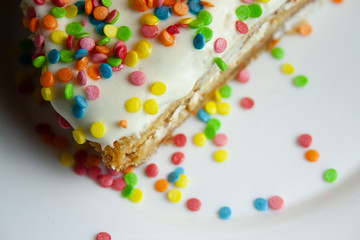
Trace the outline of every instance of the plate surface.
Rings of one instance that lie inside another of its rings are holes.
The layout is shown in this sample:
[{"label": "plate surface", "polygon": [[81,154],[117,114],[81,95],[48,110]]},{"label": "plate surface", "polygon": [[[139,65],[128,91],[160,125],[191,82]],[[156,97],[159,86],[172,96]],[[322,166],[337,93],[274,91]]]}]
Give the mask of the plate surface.
[{"label": "plate surface", "polygon": [[[140,178],[139,187],[144,193],[145,199],[138,205],[122,198],[118,192],[101,188],[89,178],[76,176],[71,169],[60,164],[57,157],[60,153],[43,144],[33,129],[34,123],[56,121],[49,107],[36,107],[33,98],[16,94],[13,74],[16,57],[15,46],[5,50],[12,54],[8,58],[0,96],[0,164],[0,213],[0,239],[70,239],[93,239],[98,232],[105,231],[110,233],[114,239],[284,239],[341,239],[351,240],[360,238],[360,155],[358,151],[360,144],[360,85],[358,68],[360,62],[359,1],[347,1],[340,5],[329,3],[307,18],[313,27],[313,33],[310,37],[285,36],[279,44],[286,52],[284,60],[274,60],[268,53],[264,53],[247,68],[252,76],[248,85],[232,81],[233,95],[228,101],[232,107],[231,115],[217,117],[223,122],[220,132],[228,134],[229,144],[223,148],[229,152],[229,159],[223,163],[214,162],[212,155],[219,148],[209,141],[203,148],[196,147],[192,142],[192,137],[206,126],[195,117],[191,117],[177,132],[185,133],[188,138],[188,145],[182,149],[172,146],[162,146],[150,161],[157,163],[160,169],[159,178],[163,178],[176,167],[170,163],[170,156],[176,151],[184,151],[186,158],[183,166],[191,182],[188,188],[182,190],[183,198],[179,204],[170,203],[164,194],[156,193],[152,187],[156,180],[143,177],[144,165],[135,171]],[[285,201],[285,208],[280,211],[259,212],[253,208],[253,199],[260,197],[268,198],[273,195],[281,195]],[[321,153],[320,162],[310,163],[304,159],[305,149],[296,145],[296,137],[303,133],[310,133],[313,137],[312,147]],[[186,210],[185,201],[192,197],[200,198],[203,204],[201,211],[194,213]],[[339,172],[339,180],[333,184],[323,181],[323,172],[333,167]],[[294,75],[308,75],[310,84],[303,88],[294,87],[292,82]],[[217,210],[223,206],[230,206],[233,214],[230,220],[224,221],[217,218]],[[245,111],[239,105],[240,99],[247,96],[255,99],[255,108]],[[297,68],[293,77],[280,73],[281,65],[286,62],[291,63]],[[14,26],[9,29],[12,45],[16,42],[22,29],[13,18]],[[16,13],[12,18],[21,16],[15,3],[6,3]]]}]

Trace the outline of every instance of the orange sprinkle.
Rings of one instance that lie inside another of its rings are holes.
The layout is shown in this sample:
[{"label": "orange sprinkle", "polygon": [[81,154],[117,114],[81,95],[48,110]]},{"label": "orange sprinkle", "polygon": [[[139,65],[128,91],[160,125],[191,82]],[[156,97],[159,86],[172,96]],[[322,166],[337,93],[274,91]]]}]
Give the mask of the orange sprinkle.
[{"label": "orange sprinkle", "polygon": [[208,7],[214,7],[215,5],[210,2],[206,1],[201,1],[201,4]]},{"label": "orange sprinkle", "polygon": [[57,77],[60,81],[65,83],[71,81],[73,78],[73,73],[71,69],[67,68],[63,68],[59,70],[57,74]]},{"label": "orange sprinkle", "polygon": [[47,30],[54,30],[58,27],[58,23],[54,16],[53,16],[49,14],[50,15],[46,15],[42,20],[42,27]]},{"label": "orange sprinkle", "polygon": [[73,0],[61,0],[66,4],[67,4],[71,2]]},{"label": "orange sprinkle", "polygon": [[87,70],[87,72],[90,78],[96,81],[97,79],[98,81],[101,77],[101,76],[99,72],[99,66],[98,64],[94,64],[94,65],[89,66]]},{"label": "orange sprinkle", "polygon": [[159,192],[164,192],[168,189],[169,185],[169,184],[168,180],[164,179],[162,179],[158,180],[155,184],[155,190]]},{"label": "orange sprinkle", "polygon": [[90,15],[93,11],[93,7],[92,0],[86,0],[85,5],[85,10],[86,14]]},{"label": "orange sprinkle", "polygon": [[164,3],[163,4],[167,6],[171,6],[175,4],[177,1],[178,0],[164,0]]},{"label": "orange sprinkle", "polygon": [[280,39],[275,39],[271,41],[267,46],[267,50],[270,51],[280,42]]},{"label": "orange sprinkle", "polygon": [[90,167],[94,167],[98,166],[101,162],[101,157],[99,155],[93,154],[91,154],[87,157],[86,162]]},{"label": "orange sprinkle", "polygon": [[53,145],[56,149],[61,150],[63,150],[67,148],[69,143],[68,139],[62,136],[56,136],[53,141]]},{"label": "orange sprinkle", "polygon": [[98,6],[100,7],[96,7],[93,12],[94,18],[100,21],[104,20],[108,17],[109,13],[109,9],[108,8],[103,6]]},{"label": "orange sprinkle", "polygon": [[343,0],[333,0],[333,2],[339,4],[343,2]]},{"label": "orange sprinkle", "polygon": [[146,0],[133,0],[132,6],[134,9],[135,10],[141,12],[145,12],[148,8]]},{"label": "orange sprinkle", "polygon": [[130,166],[128,167],[122,171],[123,173],[124,174],[128,174],[126,173],[132,172],[136,169],[135,168],[134,166]]},{"label": "orange sprinkle", "polygon": [[184,2],[178,2],[174,4],[173,9],[174,13],[178,16],[182,16],[186,15],[189,11],[189,9],[188,5]]},{"label": "orange sprinkle", "polygon": [[78,71],[80,71],[86,69],[88,65],[88,58],[86,57],[84,57],[78,61],[75,65],[75,69]]},{"label": "orange sprinkle", "polygon": [[164,46],[168,47],[174,45],[176,40],[175,36],[170,34],[170,33],[165,30],[161,32],[159,36],[160,40],[163,44]]},{"label": "orange sprinkle", "polygon": [[44,87],[51,87],[55,82],[55,78],[53,74],[54,73],[48,72],[46,72],[42,74],[40,78],[40,84]]},{"label": "orange sprinkle", "polygon": [[23,19],[22,24],[23,22],[23,26],[26,28],[29,28],[30,24],[30,22],[27,16],[24,16]]},{"label": "orange sprinkle", "polygon": [[120,126],[126,129],[128,127],[128,123],[127,120],[121,120],[119,123]]},{"label": "orange sprinkle", "polygon": [[306,23],[302,23],[297,30],[298,30],[298,33],[303,36],[307,36],[311,34],[312,32],[312,28],[310,24]]},{"label": "orange sprinkle", "polygon": [[154,4],[153,0],[148,0],[148,8],[153,8],[154,5],[153,2]]},{"label": "orange sprinkle", "polygon": [[95,50],[100,53],[106,54],[106,55],[110,53],[111,49],[107,46],[103,45],[99,46],[96,46]]},{"label": "orange sprinkle", "polygon": [[315,150],[310,150],[306,152],[305,157],[308,161],[313,162],[315,162],[319,160],[320,156],[319,152],[318,152]]},{"label": "orange sprinkle", "polygon": [[29,26],[30,31],[33,33],[34,33],[38,30],[39,24],[39,20],[38,18],[35,18],[31,19]]}]

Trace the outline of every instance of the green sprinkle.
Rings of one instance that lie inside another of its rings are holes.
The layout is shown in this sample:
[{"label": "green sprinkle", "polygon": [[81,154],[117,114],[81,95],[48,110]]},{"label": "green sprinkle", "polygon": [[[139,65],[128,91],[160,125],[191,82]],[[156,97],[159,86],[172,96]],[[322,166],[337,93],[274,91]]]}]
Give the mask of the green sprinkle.
[{"label": "green sprinkle", "polygon": [[66,85],[64,91],[64,95],[66,99],[71,99],[74,93],[74,88],[73,84],[69,83],[67,84]]},{"label": "green sprinkle", "polygon": [[204,26],[204,21],[199,19],[195,19],[195,20],[191,22],[188,26],[192,29],[197,29]]},{"label": "green sprinkle", "polygon": [[44,56],[40,56],[36,58],[33,60],[33,66],[36,68],[40,68],[44,65],[46,61],[46,57]]},{"label": "green sprinkle", "polygon": [[213,118],[209,120],[207,124],[207,126],[213,126],[217,132],[221,127],[221,123],[218,119],[214,118]]},{"label": "green sprinkle", "polygon": [[106,7],[110,7],[112,5],[112,1],[110,0],[102,0],[102,4]]},{"label": "green sprinkle", "polygon": [[213,32],[210,28],[206,27],[204,27],[200,28],[197,32],[197,34],[201,34],[205,36],[206,43],[207,42],[211,40],[213,36]]},{"label": "green sprinkle", "polygon": [[118,30],[117,34],[117,38],[120,40],[124,41],[128,41],[131,38],[132,34],[131,29],[129,27],[125,26],[121,26]]},{"label": "green sprinkle", "polygon": [[222,88],[220,88],[219,92],[221,96],[221,97],[226,98],[227,98],[231,97],[232,93],[232,88],[228,85],[223,86]]},{"label": "green sprinkle", "polygon": [[213,139],[216,135],[216,131],[214,126],[207,126],[205,129],[204,134],[205,132],[205,134],[208,139]]},{"label": "green sprinkle", "polygon": [[122,62],[122,59],[117,57],[111,56],[113,57],[109,57],[107,61],[107,62],[110,66],[115,67],[119,66]]},{"label": "green sprinkle", "polygon": [[207,10],[203,10],[197,15],[197,19],[203,21],[204,25],[206,26],[212,23],[213,19],[213,18],[212,14],[208,11]]},{"label": "green sprinkle", "polygon": [[303,75],[298,75],[300,76],[295,77],[294,82],[295,86],[300,87],[305,87],[303,86],[307,85],[308,81],[308,78],[307,77]]},{"label": "green sprinkle", "polygon": [[122,191],[122,195],[123,197],[128,198],[132,196],[135,190],[135,187],[131,185],[127,185]]},{"label": "green sprinkle", "polygon": [[74,52],[70,50],[64,49],[60,51],[60,60],[65,63],[69,63],[73,61],[74,59]]},{"label": "green sprinkle", "polygon": [[248,19],[250,15],[250,11],[247,5],[243,5],[239,7],[236,10],[236,14],[239,20],[244,21]]},{"label": "green sprinkle", "polygon": [[138,179],[135,173],[131,172],[127,173],[124,177],[125,182],[128,186],[129,185],[135,186],[137,184],[138,180]]},{"label": "green sprinkle", "polygon": [[56,18],[61,18],[66,16],[66,10],[63,8],[59,7],[55,7],[53,8],[52,8],[50,12],[52,16],[53,15]]},{"label": "green sprinkle", "polygon": [[272,56],[277,59],[281,59],[285,56],[285,52],[282,48],[278,47],[277,47],[273,49],[272,52]]},{"label": "green sprinkle", "polygon": [[99,46],[104,45],[110,42],[112,40],[108,37],[106,37],[104,38],[97,43],[97,45],[101,45]]},{"label": "green sprinkle", "polygon": [[119,20],[120,16],[120,12],[116,10],[117,12],[117,14],[114,20],[110,22],[110,24],[114,24]]},{"label": "green sprinkle", "polygon": [[221,71],[225,71],[228,67],[227,65],[220,57],[216,57],[214,60],[217,65],[221,70]]},{"label": "green sprinkle", "polygon": [[26,51],[27,50],[31,50],[34,46],[34,42],[30,39],[26,39],[28,38],[24,39],[19,43],[19,46],[21,49]]},{"label": "green sprinkle", "polygon": [[75,38],[75,39],[79,40],[85,37],[89,37],[91,35],[87,32],[84,32],[80,34],[74,36]]},{"label": "green sprinkle", "polygon": [[82,33],[83,33],[83,27],[80,23],[76,22],[72,22],[67,25],[66,30],[67,34],[72,35],[78,35]]},{"label": "green sprinkle", "polygon": [[250,17],[255,18],[259,18],[262,14],[262,10],[260,5],[255,3],[254,4],[250,4],[248,7],[250,12]]},{"label": "green sprinkle", "polygon": [[324,177],[325,181],[329,182],[330,183],[335,182],[337,180],[338,176],[338,174],[336,170],[334,169],[329,169],[324,173]]}]

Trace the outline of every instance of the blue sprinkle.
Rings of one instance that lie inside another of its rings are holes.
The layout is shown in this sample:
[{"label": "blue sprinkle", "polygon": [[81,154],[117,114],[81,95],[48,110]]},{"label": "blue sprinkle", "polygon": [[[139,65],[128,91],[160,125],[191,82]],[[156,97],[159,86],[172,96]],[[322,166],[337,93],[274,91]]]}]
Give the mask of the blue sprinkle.
[{"label": "blue sprinkle", "polygon": [[86,109],[82,108],[75,104],[73,107],[72,112],[74,116],[74,117],[78,118],[82,118],[84,116],[85,110]]},{"label": "blue sprinkle", "polygon": [[96,26],[96,31],[99,35],[104,36],[105,36],[104,29],[104,27],[108,24],[104,23],[101,23]]},{"label": "blue sprinkle", "polygon": [[77,15],[81,15],[81,14],[85,13],[85,1],[79,1],[75,3],[75,7],[76,5],[78,9],[78,11]]},{"label": "blue sprinkle", "polygon": [[79,107],[84,109],[88,107],[88,105],[86,99],[80,95],[77,95],[75,98],[75,104]]},{"label": "blue sprinkle", "polygon": [[163,4],[160,8],[156,8],[154,11],[154,15],[160,20],[165,20],[169,18],[171,16],[172,12],[171,7],[164,5]]},{"label": "blue sprinkle", "polygon": [[260,211],[264,211],[268,210],[269,207],[268,202],[266,199],[261,198],[257,198],[256,200],[255,198],[254,204],[255,208]]},{"label": "blue sprinkle", "polygon": [[53,50],[49,51],[48,56],[48,61],[52,64],[56,64],[60,59],[60,52],[56,49],[51,49]]},{"label": "blue sprinkle", "polygon": [[176,172],[171,172],[170,175],[169,173],[167,178],[170,183],[174,183],[179,180],[180,176],[180,174]]},{"label": "blue sprinkle", "polygon": [[203,109],[202,109],[198,111],[198,116],[201,121],[207,123],[210,119],[211,118],[210,114],[209,114]]},{"label": "blue sprinkle", "polygon": [[205,7],[201,4],[201,0],[189,0],[187,4],[189,8],[190,13],[195,14],[193,15],[198,15],[200,11],[201,12],[204,8]]},{"label": "blue sprinkle", "polygon": [[88,56],[89,53],[88,50],[84,49],[80,49],[76,51],[74,57],[75,59],[79,60],[83,58],[84,57]]},{"label": "blue sprinkle", "polygon": [[101,64],[99,68],[99,72],[102,77],[106,79],[108,79],[112,77],[113,73],[112,67],[108,64],[104,63],[105,64]]},{"label": "blue sprinkle", "polygon": [[231,209],[229,207],[225,206],[226,207],[222,207],[219,211],[218,213],[220,218],[226,220],[230,218],[231,216]]},{"label": "blue sprinkle", "polygon": [[95,18],[92,13],[90,16],[89,14],[89,20],[91,24],[96,26],[102,23],[105,23],[102,21],[100,21],[96,19]]},{"label": "blue sprinkle", "polygon": [[180,175],[180,174],[184,174],[185,172],[183,168],[181,167],[179,167],[175,169],[174,172],[175,172]]},{"label": "blue sprinkle", "polygon": [[203,48],[204,48],[206,41],[205,37],[204,35],[199,33],[199,34],[196,35],[193,41],[193,44],[195,48],[199,50]]}]

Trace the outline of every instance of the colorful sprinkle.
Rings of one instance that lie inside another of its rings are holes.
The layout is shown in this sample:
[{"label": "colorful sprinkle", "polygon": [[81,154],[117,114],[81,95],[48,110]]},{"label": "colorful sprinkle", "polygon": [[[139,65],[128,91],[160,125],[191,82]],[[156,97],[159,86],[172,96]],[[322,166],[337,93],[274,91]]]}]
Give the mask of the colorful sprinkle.
[{"label": "colorful sprinkle", "polygon": [[171,202],[176,203],[180,201],[182,197],[181,192],[179,190],[175,189],[171,190],[168,193],[168,198]]},{"label": "colorful sprinkle", "polygon": [[329,169],[325,171],[324,176],[325,181],[331,183],[336,181],[338,177],[338,174],[336,170],[334,169]]},{"label": "colorful sprinkle", "polygon": [[284,205],[284,201],[282,197],[278,196],[273,196],[269,199],[268,203],[270,208],[276,210],[282,209]]},{"label": "colorful sprinkle", "polygon": [[258,198],[254,200],[254,205],[256,209],[260,211],[264,211],[268,210],[269,206],[269,204],[267,200],[263,198]]},{"label": "colorful sprinkle", "polygon": [[220,209],[218,212],[219,217],[224,220],[228,220],[231,216],[232,212],[230,208],[226,206],[225,206],[221,208]]},{"label": "colorful sprinkle", "polygon": [[148,165],[145,170],[145,173],[147,176],[152,178],[157,176],[159,171],[158,166],[156,164],[152,163],[153,164]]}]

